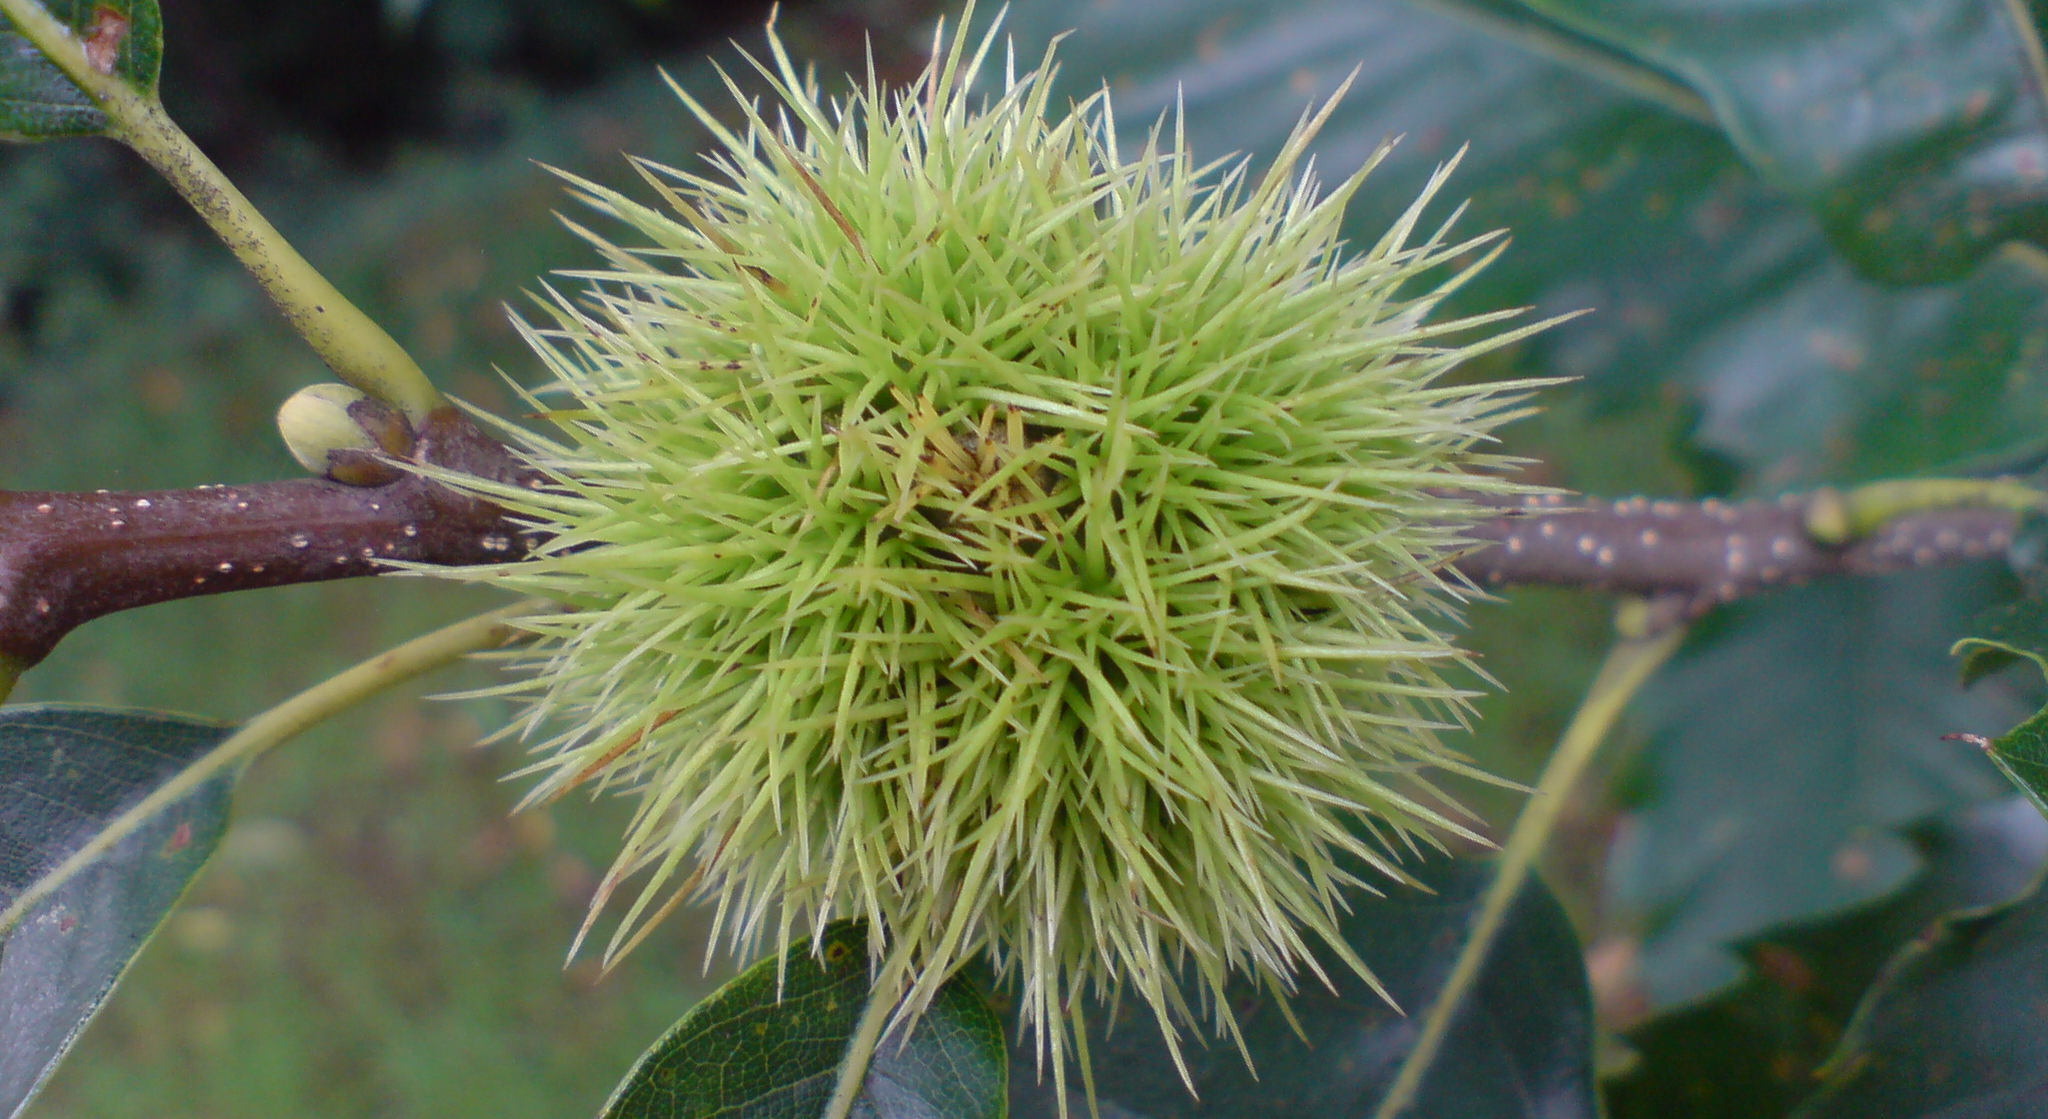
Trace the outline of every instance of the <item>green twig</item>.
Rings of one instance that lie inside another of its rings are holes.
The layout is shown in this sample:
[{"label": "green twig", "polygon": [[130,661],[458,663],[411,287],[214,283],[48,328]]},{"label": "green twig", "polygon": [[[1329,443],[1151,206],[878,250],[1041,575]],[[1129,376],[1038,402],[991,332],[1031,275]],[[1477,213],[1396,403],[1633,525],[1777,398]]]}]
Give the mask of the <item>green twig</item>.
[{"label": "green twig", "polygon": [[1629,700],[1678,647],[1685,627],[1671,627],[1650,636],[1623,636],[1612,648],[1544,770],[1534,792],[1507,838],[1496,872],[1446,982],[1422,1019],[1417,1039],[1373,1119],[1393,1119],[1411,1106],[1465,998],[1476,982],[1509,913],[1547,842],[1570,794]]},{"label": "green twig", "polygon": [[2021,513],[2048,508],[2048,493],[2011,479],[1922,478],[1873,482],[1846,491],[1822,490],[1813,493],[1805,517],[1807,531],[1821,544],[1840,545],[1865,538],[1895,519],[1909,514],[1956,508],[1989,508]]},{"label": "green twig", "polygon": [[50,894],[149,820],[231,765],[245,761],[365,699],[477,651],[503,644],[517,633],[506,625],[510,618],[533,613],[541,604],[530,600],[458,622],[378,654],[256,716],[198,760],[113,819],[85,845],[23,891],[0,914],[0,931],[9,929]]},{"label": "green twig", "polygon": [[170,119],[153,93],[137,90],[116,74],[91,65],[82,42],[36,0],[0,0],[0,12],[95,103],[109,120],[109,135],[127,144],[155,168],[210,225],[274,301],[286,319],[343,381],[402,410],[417,425],[443,398],[406,351],[307,262]]}]

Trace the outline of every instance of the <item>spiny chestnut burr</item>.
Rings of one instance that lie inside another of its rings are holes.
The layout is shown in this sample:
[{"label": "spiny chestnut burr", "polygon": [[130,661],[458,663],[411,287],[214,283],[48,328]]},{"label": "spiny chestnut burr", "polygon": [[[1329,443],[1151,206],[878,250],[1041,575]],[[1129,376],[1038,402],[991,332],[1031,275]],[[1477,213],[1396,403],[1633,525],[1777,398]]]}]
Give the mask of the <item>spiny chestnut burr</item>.
[{"label": "spiny chestnut burr", "polygon": [[1296,988],[1318,944],[1364,975],[1337,931],[1346,886],[1400,882],[1415,850],[1464,829],[1424,775],[1470,770],[1438,737],[1460,719],[1471,676],[1450,636],[1461,586],[1441,569],[1481,510],[1469,495],[1522,493],[1487,442],[1534,385],[1448,381],[1454,366],[1537,328],[1500,329],[1509,312],[1438,322],[1429,315],[1495,243],[1421,225],[1448,167],[1377,241],[1341,243],[1339,221],[1371,165],[1324,188],[1308,173],[1307,149],[1333,106],[1307,116],[1263,171],[1197,163],[1167,126],[1120,136],[1105,92],[1061,108],[1039,69],[990,66],[1003,45],[991,34],[939,40],[929,68],[902,90],[871,77],[846,98],[828,102],[773,38],[760,69],[776,103],[714,111],[677,92],[719,144],[705,172],[638,164],[653,201],[572,179],[580,198],[629,234],[590,238],[606,260],[525,331],[555,380],[532,399],[553,431],[506,430],[544,486],[469,484],[530,527],[531,560],[449,572],[573,606],[519,622],[538,639],[508,655],[540,801],[583,785],[633,796],[639,807],[599,901],[641,876],[612,951],[683,895],[713,898],[720,930],[741,944],[813,938],[834,915],[866,917],[885,1003],[911,1021],[961,963],[979,956],[1019,984],[1022,1015],[1059,1071],[1082,995],[1135,994],[1174,1032],[1198,1013],[1175,984],[1191,979],[1222,1030],[1235,1030],[1224,982],[1245,973],[1279,994]]}]

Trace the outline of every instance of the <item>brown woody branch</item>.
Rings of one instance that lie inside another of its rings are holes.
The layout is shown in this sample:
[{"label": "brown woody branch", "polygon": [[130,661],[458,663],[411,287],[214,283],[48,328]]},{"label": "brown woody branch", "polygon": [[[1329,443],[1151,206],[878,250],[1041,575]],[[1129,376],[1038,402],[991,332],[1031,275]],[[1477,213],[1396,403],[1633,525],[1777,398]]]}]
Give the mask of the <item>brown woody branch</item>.
[{"label": "brown woody branch", "polygon": [[1833,544],[1814,528],[1833,521],[1841,496],[1828,489],[1767,500],[1741,502],[1566,499],[1558,495],[1520,500],[1482,499],[1501,508],[1502,515],[1479,524],[1467,535],[1484,544],[1456,561],[1462,575],[1482,585],[1555,584],[1621,592],[1662,602],[1684,617],[1763,590],[1835,575],[1871,575],[1999,556],[2010,546],[2018,515],[2009,508],[1955,507],[1901,513],[1864,536]]},{"label": "brown woody branch", "polygon": [[[19,670],[40,662],[66,633],[88,621],[117,611],[198,595],[377,574],[388,559],[452,565],[496,561],[522,556],[527,543],[496,506],[464,495],[414,473],[383,486],[367,487],[310,479],[163,491],[34,492],[0,491],[0,656]],[[517,478],[517,468],[505,449],[453,408],[442,408],[421,424],[413,458],[424,463],[507,481]]]},{"label": "brown woody branch", "polygon": [[[78,493],[0,492],[0,658],[17,670],[37,664],[73,628],[109,613],[179,598],[382,573],[388,560],[452,566],[517,559],[532,543],[496,506],[408,473],[383,486],[362,486],[312,479],[180,490]],[[1456,559],[1457,571],[1479,585],[1553,583],[1648,597],[1670,621],[1770,588],[1833,575],[1866,575],[1996,556],[2010,544],[2017,517],[2009,508],[1949,507],[1902,512],[1856,539],[1833,544],[1825,528],[1841,495],[1825,490],[1768,501],[1704,502],[1478,498],[1500,512],[1468,533],[1478,546]],[[468,474],[531,485],[507,450],[452,408],[442,408],[420,425],[413,460]]]}]

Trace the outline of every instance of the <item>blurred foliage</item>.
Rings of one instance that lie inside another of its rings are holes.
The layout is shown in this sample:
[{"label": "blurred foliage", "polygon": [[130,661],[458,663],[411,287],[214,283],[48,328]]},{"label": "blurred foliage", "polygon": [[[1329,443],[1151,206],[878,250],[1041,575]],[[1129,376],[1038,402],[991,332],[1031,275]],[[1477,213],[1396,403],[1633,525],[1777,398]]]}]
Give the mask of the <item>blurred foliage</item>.
[{"label": "blurred foliage", "polygon": [[2048,1085],[2043,1069],[2048,1053],[2039,1024],[2043,1001],[2048,998],[2048,895],[2038,888],[2004,906],[1949,914],[1897,955],[1870,989],[1839,1046],[1819,1073],[1821,1088],[1792,1114],[1797,1119],[1842,1119],[1879,1114],[1907,1119],[1941,1116],[2022,1117],[2038,1114]]},{"label": "blurred foliage", "polygon": [[[1377,1114],[1421,1028],[1421,1014],[1444,985],[1454,954],[1495,875],[1490,860],[1438,859],[1416,867],[1419,888],[1357,899],[1340,926],[1348,947],[1371,965],[1386,991],[1377,993],[1326,950],[1317,963],[1334,982],[1306,984],[1286,1006],[1251,982],[1237,981],[1230,996],[1243,1032],[1243,1050],[1219,1038],[1183,1038],[1186,1082],[1168,1053],[1157,1022],[1136,1000],[1089,1010],[1095,1090],[1104,1115],[1127,1119],[1262,1119],[1277,1115],[1361,1119]],[[1570,924],[1553,896],[1538,883],[1516,898],[1497,942],[1417,1093],[1413,1114],[1478,1119],[1591,1119],[1597,1112],[1592,1063],[1592,1009]],[[1029,1038],[1017,1038],[1010,1085],[1013,1119],[1062,1119],[1052,1076],[1041,1073]],[[1088,1115],[1086,1097],[1069,1071],[1067,1116]]]},{"label": "blurred foliage", "polygon": [[1812,1090],[1812,1077],[1840,1041],[1863,993],[1894,951],[1939,918],[1958,909],[2003,903],[2025,890],[2048,857],[2048,824],[2023,798],[2010,797],[1950,811],[1916,825],[1907,833],[1915,854],[1929,871],[1890,897],[1805,924],[1785,926],[1734,948],[1750,967],[1741,982],[1717,996],[1662,1017],[1629,1035],[1634,1057],[1608,1094],[1612,1119],[1734,1119],[1785,1114]]},{"label": "blurred foliage", "polygon": [[[1464,151],[1452,192],[1472,199],[1462,229],[1512,228],[1516,244],[1453,308],[1597,309],[1472,373],[1577,377],[1509,437],[1540,480],[1606,494],[1754,494],[1897,475],[2033,469],[2048,450],[2048,274],[2040,248],[2048,134],[2037,13],[2019,0],[1802,0],[1760,7],[1604,0],[1041,0],[1011,13],[1025,59],[1064,29],[1063,88],[1080,95],[1108,82],[1130,136],[1179,102],[1196,152],[1268,154],[1307,103],[1359,72],[1318,147],[1326,179],[1345,174],[1385,138],[1404,138],[1352,208],[1357,236],[1384,226],[1438,162]],[[2040,681],[2010,672],[1963,694],[1942,651],[2014,585],[1991,566],[1806,590],[1755,600],[1704,625],[1622,734],[1607,780],[1574,805],[1547,869],[1585,944],[1597,1003],[1619,1042],[1609,1103],[1618,1117],[1789,1115],[1846,1031],[1812,1115],[1871,1114],[1869,1100],[1962,1101],[1992,1116],[2029,1051],[2000,1048],[2039,1003],[2040,899],[1957,922],[1895,963],[1853,1027],[1851,1013],[1885,960],[1947,909],[2010,899],[2041,859],[2042,839],[1980,756],[1938,735],[2005,730]],[[701,993],[699,920],[683,914],[609,978],[560,960],[616,833],[616,811],[575,802],[511,817],[510,750],[471,751],[500,710],[398,701],[312,733],[251,774],[221,853],[40,1104],[45,1115],[590,1113],[639,1051]],[[323,0],[284,7],[245,0],[186,0],[166,10],[165,98],[292,238],[458,394],[494,410],[513,407],[493,368],[528,370],[499,304],[586,253],[549,218],[561,194],[535,160],[624,185],[622,150],[683,164],[699,141],[651,70],[705,83],[708,32],[745,32],[757,8],[616,0]],[[0,476],[9,487],[171,486],[293,474],[267,427],[274,403],[317,371],[168,191],[107,144],[0,150]],[[391,580],[180,603],[96,623],[25,680],[21,697],[135,703],[239,718],[339,666],[486,600]],[[1607,605],[1571,592],[1524,591],[1474,610],[1474,642],[1505,691],[1482,698],[1469,752],[1509,777],[1533,777],[1596,661]],[[906,72],[934,6],[912,0],[785,8],[784,34],[829,77],[851,67],[868,31],[890,74]],[[1472,799],[1492,825],[1511,819],[1517,795],[1479,788]],[[1942,1039],[1946,1078],[1914,1046],[1966,1019],[1986,1026]]]},{"label": "blurred foliage", "polygon": [[195,138],[233,173],[273,169],[288,161],[309,161],[306,171],[325,178],[335,162],[360,171],[385,167],[409,145],[486,145],[507,140],[515,113],[585,89],[615,74],[699,54],[759,25],[771,5],[765,0],[412,0],[302,0],[287,6],[251,0],[172,0],[165,8],[166,34],[175,45],[165,58],[165,104]]},{"label": "blurred foliage", "polygon": [[2028,6],[1977,0],[1897,0],[1861,5],[1805,0],[1755,7],[1704,7],[1681,0],[1526,0],[1527,6],[1684,82],[1760,178],[1807,204],[1836,248],[1864,274],[1909,284],[1960,279],[2009,240],[2041,245],[2048,236],[2048,117],[2041,98],[2042,53]]},{"label": "blurred foliage", "polygon": [[[1920,867],[1912,845],[1896,830],[1955,805],[2011,792],[1978,752],[1941,739],[1948,732],[1996,732],[2023,717],[2024,710],[1995,688],[1964,693],[1945,654],[1958,622],[1993,599],[1999,587],[1980,572],[1920,572],[1791,589],[1769,600],[1731,607],[1702,627],[1642,706],[1652,745],[1632,772],[1631,826],[1614,846],[1609,886],[1616,900],[1649,919],[1639,950],[1640,994],[1658,1006],[1677,1005],[1713,993],[1740,977],[1732,949],[1766,929],[1863,904],[1901,889]],[[1811,666],[1812,676],[1786,687],[1787,666]]]}]

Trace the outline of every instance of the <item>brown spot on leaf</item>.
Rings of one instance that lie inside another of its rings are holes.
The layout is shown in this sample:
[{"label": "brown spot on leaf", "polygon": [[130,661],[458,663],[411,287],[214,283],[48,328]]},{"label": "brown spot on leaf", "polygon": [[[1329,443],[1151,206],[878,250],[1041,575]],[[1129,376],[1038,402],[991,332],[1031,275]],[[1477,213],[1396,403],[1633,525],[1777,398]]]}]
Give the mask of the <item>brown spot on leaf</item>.
[{"label": "brown spot on leaf", "polygon": [[1831,868],[1838,879],[1847,882],[1860,882],[1866,880],[1875,869],[1874,859],[1870,851],[1862,844],[1852,842],[1843,846],[1836,851],[1831,861]]},{"label": "brown spot on leaf", "polygon": [[192,838],[192,825],[188,822],[182,822],[177,825],[165,846],[165,853],[168,854],[183,850],[191,844]]},{"label": "brown spot on leaf", "polygon": [[102,74],[112,74],[118,61],[121,49],[131,25],[129,18],[123,13],[110,5],[101,4],[95,8],[92,23],[83,44],[84,53],[89,65]]}]

